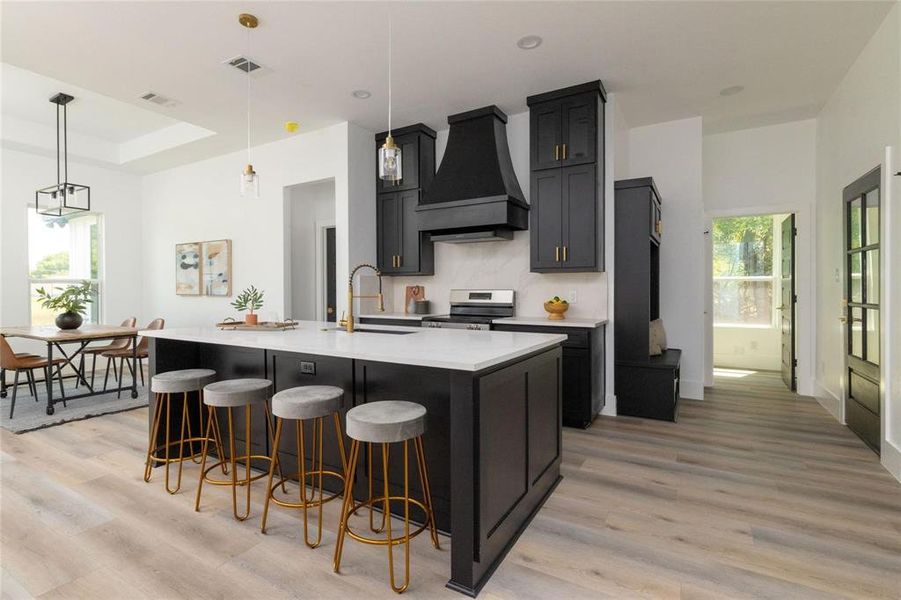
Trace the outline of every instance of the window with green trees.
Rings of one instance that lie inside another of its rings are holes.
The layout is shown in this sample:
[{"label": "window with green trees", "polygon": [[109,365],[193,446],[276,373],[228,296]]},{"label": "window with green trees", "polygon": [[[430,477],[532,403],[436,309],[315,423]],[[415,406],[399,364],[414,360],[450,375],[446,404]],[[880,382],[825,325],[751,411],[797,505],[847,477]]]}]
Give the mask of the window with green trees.
[{"label": "window with green trees", "polygon": [[778,297],[777,290],[778,281],[776,272],[779,266],[779,248],[775,248],[775,224],[781,221],[781,215],[758,215],[743,217],[718,218],[713,220],[713,299],[714,325],[773,327],[776,322],[774,299]]},{"label": "window with green trees", "polygon": [[96,213],[80,213],[63,217],[51,217],[40,215],[31,209],[28,213],[28,252],[31,325],[52,325],[56,316],[53,311],[42,307],[37,298],[36,289],[43,287],[53,294],[73,285],[78,285],[86,280],[91,282],[94,295],[89,306],[89,313],[85,316],[85,322],[98,322],[100,313],[100,288],[102,281],[102,216]]}]

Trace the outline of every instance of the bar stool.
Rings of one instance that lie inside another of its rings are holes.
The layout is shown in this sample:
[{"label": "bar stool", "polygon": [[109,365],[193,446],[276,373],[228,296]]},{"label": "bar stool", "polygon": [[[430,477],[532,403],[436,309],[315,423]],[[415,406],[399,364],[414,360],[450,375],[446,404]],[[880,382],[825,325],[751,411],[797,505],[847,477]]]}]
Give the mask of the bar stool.
[{"label": "bar stool", "polygon": [[[434,548],[440,548],[436,529],[422,439],[426,424],[426,409],[419,404],[403,401],[380,401],[359,405],[348,411],[346,418],[346,433],[352,440],[349,462],[349,470],[345,481],[344,500],[339,525],[334,560],[334,571],[339,573],[345,535],[367,544],[387,546],[391,590],[400,593],[404,592],[409,584],[410,540],[429,528]],[[380,443],[382,452],[384,495],[374,498],[370,495],[368,500],[358,503],[353,500],[352,488],[361,442]],[[386,534],[385,538],[371,538],[356,533],[349,527],[349,518],[365,505],[371,507],[376,503],[382,503]],[[390,443],[402,443],[404,456],[404,496],[390,496],[388,472]],[[412,499],[409,494],[408,445],[409,440],[413,441],[423,495],[423,501]],[[402,501],[404,505],[404,536],[393,537],[391,525],[391,501]],[[400,544],[405,544],[405,564],[403,585],[397,586],[395,582],[393,547]],[[410,507],[412,503],[424,513],[424,523],[411,533],[410,528]]]},{"label": "bar stool", "polygon": [[[183,462],[188,459],[195,460],[199,455],[194,449],[193,443],[205,442],[207,438],[193,436],[189,415],[188,393],[198,392],[201,399],[201,416],[204,386],[216,380],[216,371],[207,369],[186,369],[155,374],[151,380],[151,391],[155,394],[156,404],[149,439],[144,475],[144,481],[148,483],[151,479],[154,463],[165,463],[165,486],[168,493],[174,494],[179,491],[182,478]],[[179,436],[176,441],[170,439],[170,418],[172,394],[182,393],[182,413]],[[173,462],[179,462],[176,488],[170,489],[170,472],[169,465]],[[164,409],[165,407],[165,442],[161,445],[157,443],[158,435]],[[212,430],[213,440],[219,452],[222,453],[218,426]],[[170,459],[170,448],[178,443],[178,456]],[[191,452],[185,457],[184,446],[186,442],[190,444]],[[188,437],[184,438],[187,426]]]},{"label": "bar stool", "polygon": [[[323,499],[323,476],[333,477],[341,481],[341,490],[344,488],[347,463],[339,413],[343,406],[344,392],[340,387],[317,385],[290,388],[277,393],[272,397],[272,412],[276,419],[275,432],[265,501],[260,532],[265,534],[270,501],[280,506],[301,509],[303,513],[304,541],[312,549],[321,544],[323,505],[339,496],[340,490]],[[299,472],[292,476],[281,476],[273,487],[275,467],[279,464],[278,451],[280,445],[283,423],[287,419],[295,422],[298,464]],[[323,469],[323,422],[327,416],[332,416],[342,465],[342,473]],[[280,486],[284,489],[284,482],[296,478],[299,484],[299,502],[292,503],[275,496],[275,489]],[[308,512],[309,508],[318,508],[318,533],[314,543],[308,539]],[[308,471],[306,465],[305,427],[306,421],[312,421],[312,450],[311,465],[314,469]],[[310,480],[311,494],[307,499],[306,490],[308,476]],[[318,501],[315,495],[318,487]]]},{"label": "bar stool", "polygon": [[[253,455],[251,448],[251,408],[262,405],[265,415],[267,435],[272,444],[272,433],[270,412],[268,402],[272,394],[272,382],[265,379],[234,379],[211,383],[205,386],[203,402],[208,408],[209,415],[206,436],[201,453],[201,467],[195,503],[195,511],[199,511],[203,484],[223,485],[232,487],[233,516],[240,522],[249,518],[250,508],[251,483],[267,475],[267,471],[251,476],[251,461],[255,459],[271,462],[271,458],[266,455]],[[208,444],[211,427],[218,427],[218,415],[216,410],[221,408],[225,408],[227,414],[229,451],[227,460],[222,452],[218,452],[218,461],[207,468]],[[243,407],[245,419],[244,455],[236,456],[234,419],[233,412],[236,407]],[[214,479],[209,476],[210,471],[227,464],[232,476],[227,480]],[[243,514],[238,514],[237,501],[237,486],[246,486],[246,505]],[[241,459],[245,465],[245,475],[242,481],[237,480],[236,459]]]}]

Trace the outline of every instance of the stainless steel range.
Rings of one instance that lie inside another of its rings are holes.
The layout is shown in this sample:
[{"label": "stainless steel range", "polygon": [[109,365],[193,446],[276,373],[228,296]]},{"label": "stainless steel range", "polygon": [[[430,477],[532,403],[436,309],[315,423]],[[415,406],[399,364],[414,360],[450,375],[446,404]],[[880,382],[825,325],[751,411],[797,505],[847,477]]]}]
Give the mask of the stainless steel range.
[{"label": "stainless steel range", "polygon": [[491,330],[491,321],[495,319],[514,316],[514,290],[466,289],[452,289],[450,293],[450,314],[446,315],[425,317],[422,322],[422,327],[435,328],[448,328],[478,330]]}]

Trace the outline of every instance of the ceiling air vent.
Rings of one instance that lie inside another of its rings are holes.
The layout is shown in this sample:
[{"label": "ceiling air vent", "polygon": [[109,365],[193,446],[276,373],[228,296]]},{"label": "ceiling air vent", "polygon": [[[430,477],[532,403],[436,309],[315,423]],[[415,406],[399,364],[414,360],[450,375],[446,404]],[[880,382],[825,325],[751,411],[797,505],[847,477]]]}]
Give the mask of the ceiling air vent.
[{"label": "ceiling air vent", "polygon": [[238,56],[225,61],[226,64],[246,73],[249,72],[251,73],[262,68],[260,64],[254,62],[249,58],[242,56]]},{"label": "ceiling air vent", "polygon": [[162,106],[171,108],[177,105],[178,101],[172,99],[162,95],[156,93],[151,91],[141,96],[143,100]]}]

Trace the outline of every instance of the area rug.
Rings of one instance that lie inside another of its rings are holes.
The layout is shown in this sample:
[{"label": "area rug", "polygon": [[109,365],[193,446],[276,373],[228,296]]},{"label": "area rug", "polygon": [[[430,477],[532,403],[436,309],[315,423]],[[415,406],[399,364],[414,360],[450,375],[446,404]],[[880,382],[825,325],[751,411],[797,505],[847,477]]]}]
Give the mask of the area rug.
[{"label": "area rug", "polygon": [[[7,373],[7,380],[10,385],[7,397],[0,399],[0,427],[14,433],[24,433],[70,422],[143,407],[148,405],[148,396],[146,388],[138,385],[138,397],[132,400],[130,389],[123,390],[118,400],[115,391],[96,396],[72,400],[64,407],[62,403],[55,403],[55,414],[46,415],[46,388],[43,381],[38,382],[38,402],[31,396],[27,385],[19,385],[14,415],[10,420],[9,415],[12,400],[11,377]],[[64,387],[66,396],[74,395],[85,392],[84,386],[74,389],[74,380],[65,380]],[[54,399],[59,398],[59,386],[54,384]],[[131,384],[127,377],[123,385]],[[102,387],[102,379],[95,384]]]}]

